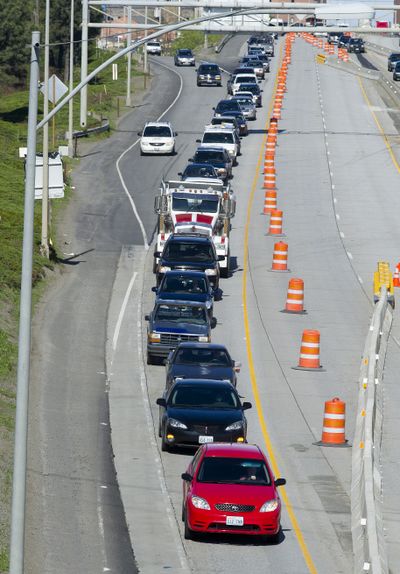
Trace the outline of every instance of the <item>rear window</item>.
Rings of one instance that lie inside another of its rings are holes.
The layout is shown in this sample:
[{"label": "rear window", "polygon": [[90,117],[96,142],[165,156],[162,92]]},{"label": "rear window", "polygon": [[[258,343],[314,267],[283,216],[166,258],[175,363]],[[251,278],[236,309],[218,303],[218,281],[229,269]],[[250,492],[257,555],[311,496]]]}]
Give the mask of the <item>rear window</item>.
[{"label": "rear window", "polygon": [[221,151],[214,150],[210,151],[201,150],[196,153],[196,159],[200,162],[206,162],[210,161],[225,162],[225,156],[223,152]]},{"label": "rear window", "polygon": [[212,365],[220,367],[231,367],[231,362],[227,352],[223,349],[219,349],[183,348],[178,350],[174,362],[177,364],[194,364],[196,365],[201,364]]},{"label": "rear window", "polygon": [[170,241],[165,247],[163,258],[174,259],[181,261],[202,262],[210,261],[214,260],[214,254],[211,245],[207,242],[192,242]]}]

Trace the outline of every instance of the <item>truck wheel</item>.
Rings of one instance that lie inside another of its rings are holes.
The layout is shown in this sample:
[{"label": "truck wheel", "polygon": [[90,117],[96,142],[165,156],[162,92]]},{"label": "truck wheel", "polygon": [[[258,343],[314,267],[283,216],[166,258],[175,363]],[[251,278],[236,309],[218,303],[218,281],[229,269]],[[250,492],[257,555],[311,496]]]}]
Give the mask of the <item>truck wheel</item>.
[{"label": "truck wheel", "polygon": [[152,268],[153,274],[156,274],[157,270],[157,266],[158,266],[155,256],[153,259],[153,263]]},{"label": "truck wheel", "polygon": [[169,447],[164,438],[164,436],[162,436],[161,443],[161,448],[162,452],[169,452]]},{"label": "truck wheel", "polygon": [[148,354],[147,355],[147,365],[153,365],[154,363],[154,359],[152,355]]}]

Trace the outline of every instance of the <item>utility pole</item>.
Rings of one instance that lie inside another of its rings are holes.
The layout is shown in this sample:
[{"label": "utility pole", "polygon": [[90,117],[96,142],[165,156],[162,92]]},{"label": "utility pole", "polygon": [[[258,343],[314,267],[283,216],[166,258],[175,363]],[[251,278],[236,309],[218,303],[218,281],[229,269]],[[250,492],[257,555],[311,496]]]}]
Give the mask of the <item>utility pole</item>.
[{"label": "utility pole", "polygon": [[[71,93],[73,89],[74,73],[73,75],[74,61],[74,0],[71,0],[70,15],[70,38],[69,61],[69,90]],[[69,111],[68,134],[68,155],[72,158],[74,154],[73,141],[73,97],[69,101]]]},{"label": "utility pole", "polygon": [[[49,258],[48,229],[49,199],[49,133],[48,124],[45,124],[43,132],[43,177],[42,182],[43,186],[42,195],[42,213],[41,236],[41,253],[44,257]],[[45,25],[45,47],[44,70],[44,99],[43,114],[45,118],[48,115],[49,109],[49,36],[50,14],[50,0],[46,0]]]},{"label": "utility pole", "polygon": [[[127,55],[127,89],[126,102],[126,106],[131,106],[131,71],[132,53],[130,50]],[[130,5],[127,9],[128,11],[128,24],[131,25],[132,23],[132,9]],[[127,46],[130,46],[132,41],[132,35],[131,30],[129,27],[127,37]]]},{"label": "utility pole", "polygon": [[[144,74],[148,74],[148,57],[146,44],[143,45],[143,50]],[[148,22],[148,8],[146,4],[145,9],[145,25],[147,26]],[[147,37],[148,33],[147,27],[145,29],[144,36]]]},{"label": "utility pole", "polygon": [[38,107],[38,98],[40,74],[39,69],[39,56],[40,32],[34,30],[32,37],[30,67],[30,82],[27,145],[25,188],[24,217],[20,303],[17,384],[15,428],[13,484],[11,523],[10,563],[9,574],[24,574],[24,546],[27,449],[28,413],[29,378],[30,370],[32,276],[33,258],[33,237],[36,155],[36,130]]},{"label": "utility pole", "polygon": [[[81,82],[87,77],[88,63],[88,23],[89,15],[88,0],[82,0],[82,30],[81,53]],[[87,121],[87,85],[84,85],[81,91],[80,106],[80,123],[81,127],[86,127]]]}]

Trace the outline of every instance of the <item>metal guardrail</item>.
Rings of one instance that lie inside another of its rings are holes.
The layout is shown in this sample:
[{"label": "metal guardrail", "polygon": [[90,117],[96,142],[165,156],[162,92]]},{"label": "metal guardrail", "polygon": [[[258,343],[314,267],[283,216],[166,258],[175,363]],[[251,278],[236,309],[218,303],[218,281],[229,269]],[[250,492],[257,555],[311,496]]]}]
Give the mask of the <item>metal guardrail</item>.
[{"label": "metal guardrail", "polygon": [[215,47],[215,51],[216,53],[220,53],[221,52],[223,48],[230,39],[234,37],[235,34],[234,33],[230,33],[225,35],[220,43]]},{"label": "metal guardrail", "polygon": [[76,139],[89,136],[93,134],[97,134],[102,133],[108,131],[110,131],[110,124],[108,119],[104,117],[100,126],[98,126],[79,131],[74,131],[73,134],[73,138]]},{"label": "metal guardrail", "polygon": [[386,287],[382,286],[379,300],[375,307],[365,345],[360,371],[358,408],[352,458],[351,512],[354,561],[354,574],[365,572],[372,574],[388,574],[388,564],[386,547],[384,537],[382,509],[382,478],[380,468],[380,451],[383,416],[383,372],[388,340],[392,324],[393,308],[389,302]]}]

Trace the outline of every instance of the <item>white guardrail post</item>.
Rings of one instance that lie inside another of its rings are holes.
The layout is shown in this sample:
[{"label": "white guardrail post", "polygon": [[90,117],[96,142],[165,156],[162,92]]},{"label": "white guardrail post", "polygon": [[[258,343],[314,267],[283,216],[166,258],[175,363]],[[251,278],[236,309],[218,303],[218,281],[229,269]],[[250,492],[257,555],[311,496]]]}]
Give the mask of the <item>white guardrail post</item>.
[{"label": "white guardrail post", "polygon": [[382,286],[380,298],[375,307],[366,341],[360,370],[358,407],[352,457],[352,476],[351,497],[352,531],[354,558],[354,574],[366,572],[370,574],[388,574],[388,561],[383,529],[381,475],[380,468],[380,450],[383,416],[383,371],[388,339],[392,325],[393,307],[389,304],[387,289]]}]

